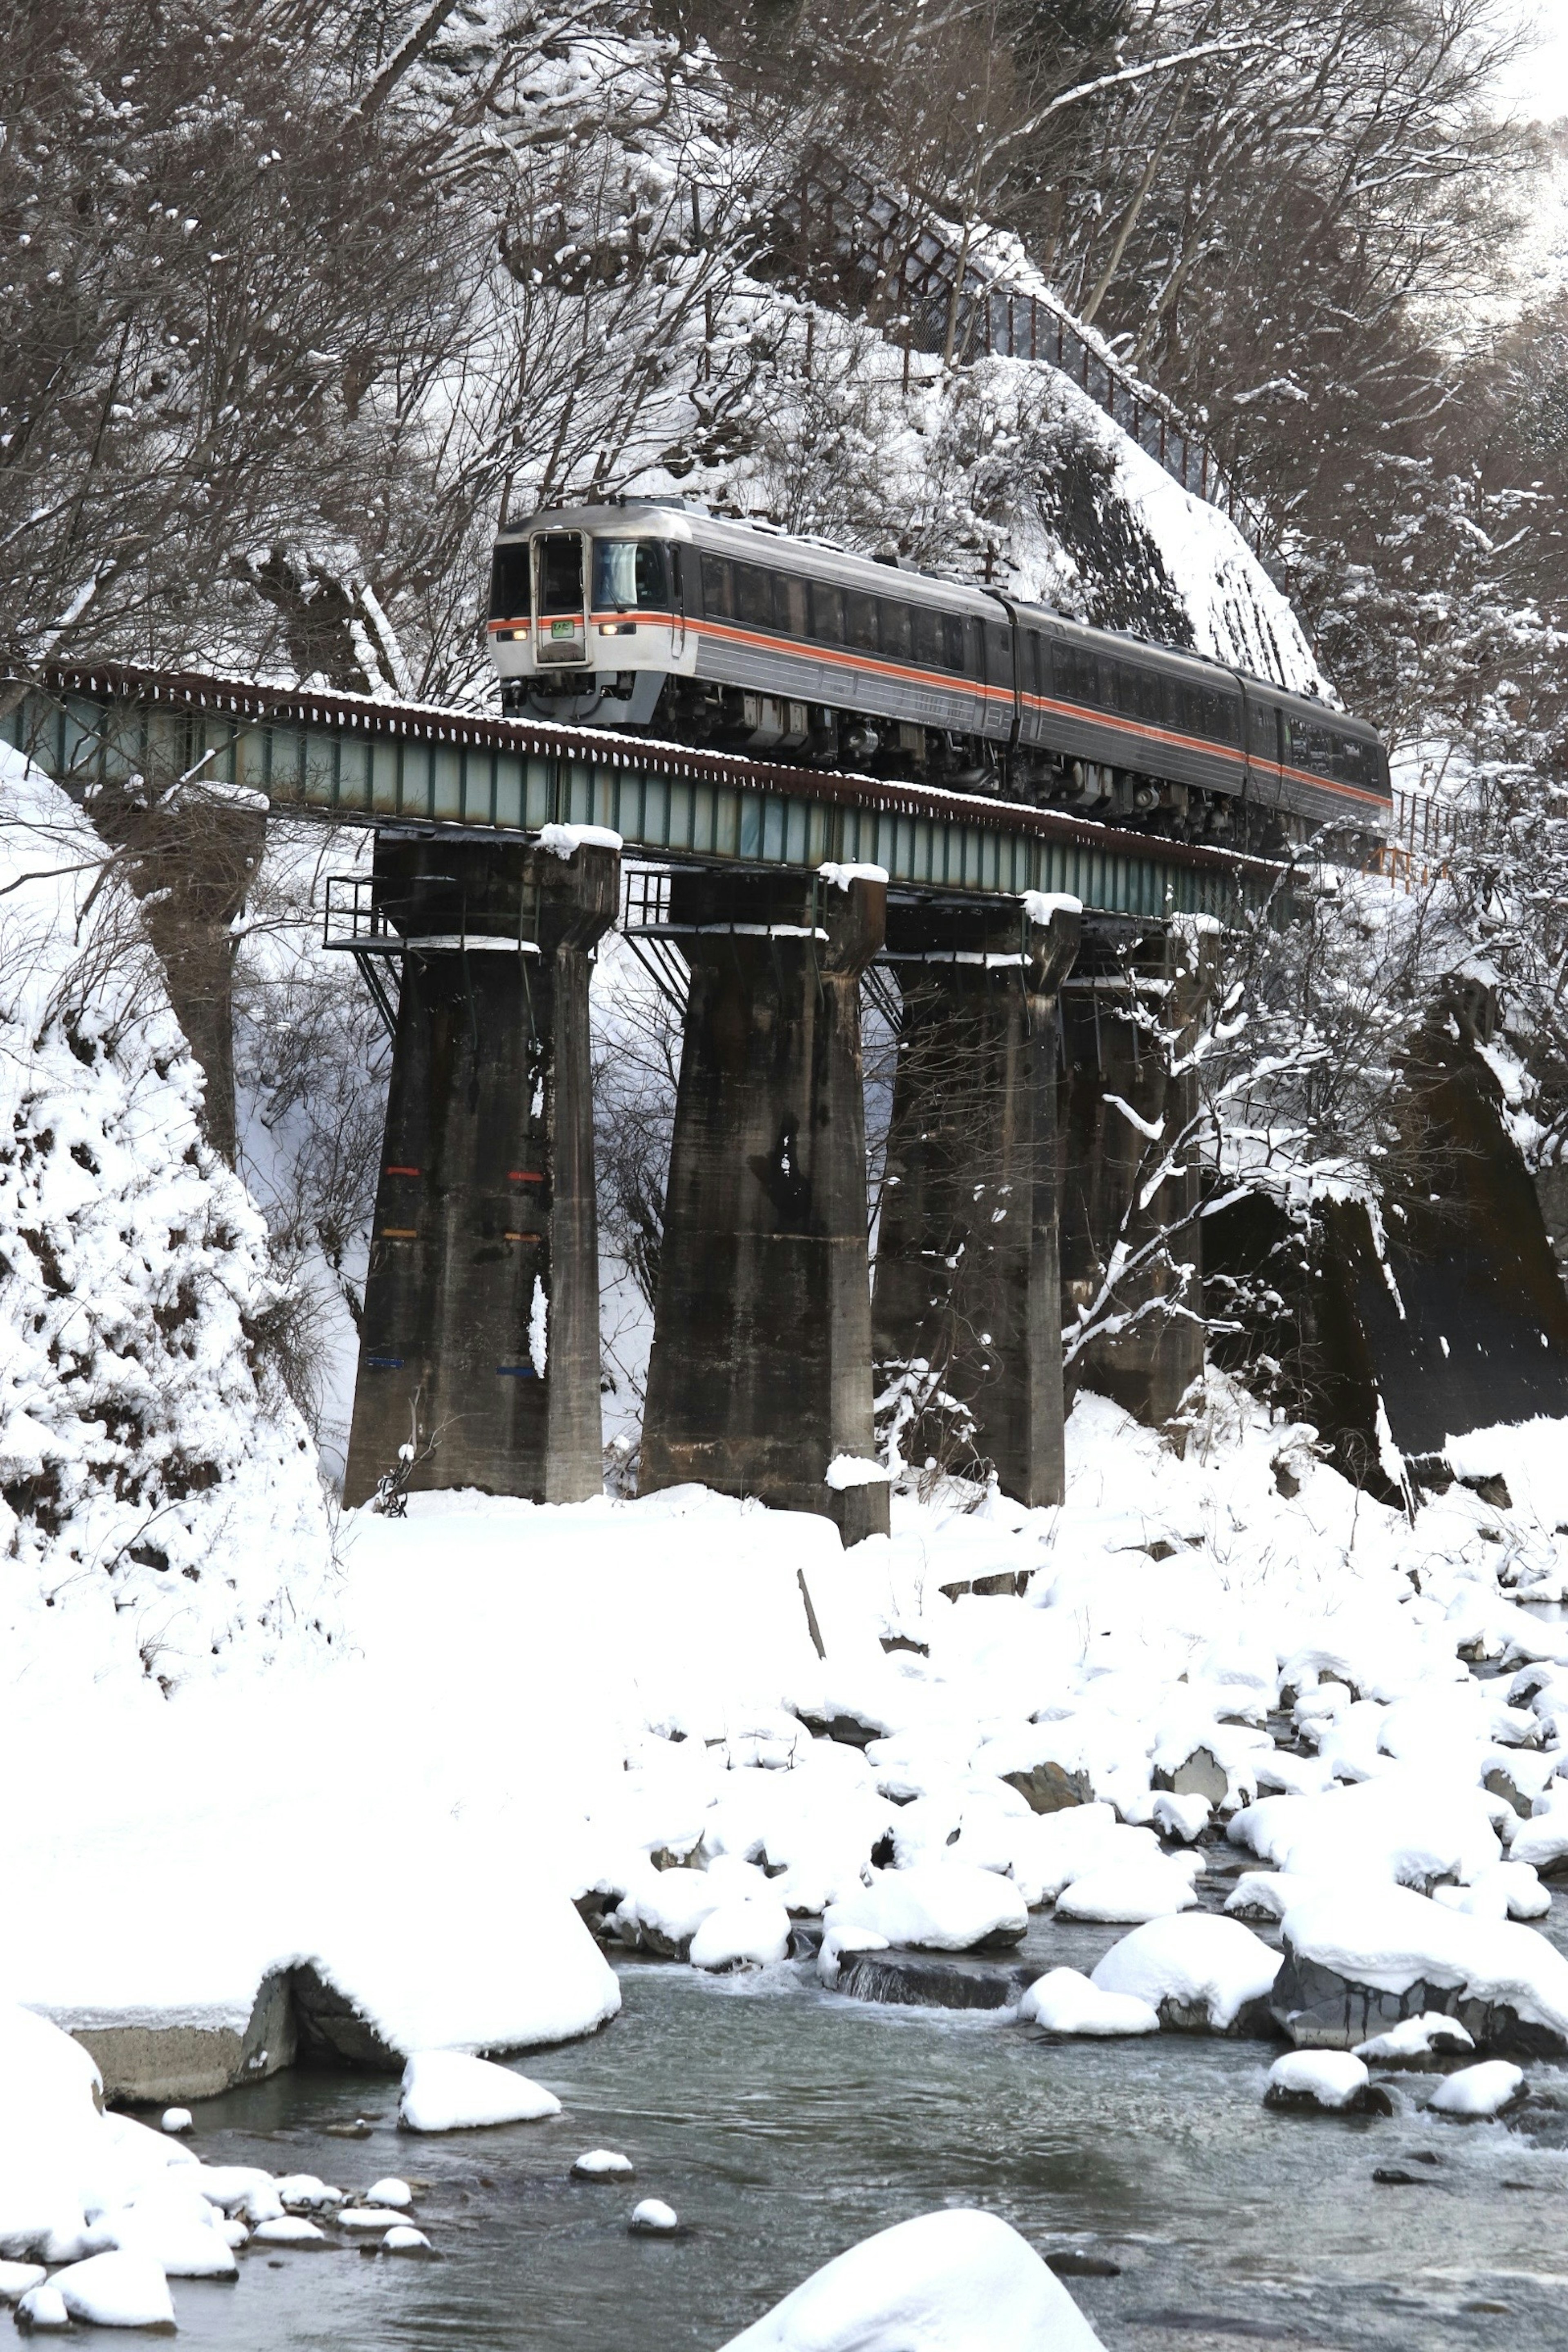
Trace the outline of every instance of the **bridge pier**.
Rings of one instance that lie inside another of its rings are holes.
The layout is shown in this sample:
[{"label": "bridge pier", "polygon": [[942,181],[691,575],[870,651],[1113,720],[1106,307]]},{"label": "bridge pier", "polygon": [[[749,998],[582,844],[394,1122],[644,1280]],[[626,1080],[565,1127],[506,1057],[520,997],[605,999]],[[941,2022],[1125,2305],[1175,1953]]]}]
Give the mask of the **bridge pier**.
[{"label": "bridge pier", "polygon": [[344,1493],[349,1506],[366,1500],[405,1444],[413,1445],[412,1488],[465,1486],[554,1503],[579,1500],[601,1491],[598,1295],[588,1013],[591,950],[618,909],[619,860],[613,849],[582,844],[566,858],[542,848],[380,836],[374,859],[374,900],[406,942]]},{"label": "bridge pier", "polygon": [[[879,1379],[916,1361],[973,1418],[973,1454],[993,1465],[1004,1492],[1032,1507],[1062,1500],[1064,1478],[1057,1127],[1058,993],[1077,952],[1080,920],[1074,900],[1048,907],[1003,900],[972,908],[896,903],[889,911],[889,954],[902,996],[900,1050],[879,1223],[873,1340]],[[903,1448],[917,1462],[941,1436],[930,1413],[917,1416]]]},{"label": "bridge pier", "polygon": [[[1107,1278],[1119,1249],[1141,1263],[1116,1283],[1111,1309],[1117,1327],[1088,1341],[1068,1369],[1068,1399],[1080,1387],[1109,1396],[1146,1425],[1167,1423],[1205,1365],[1197,1140],[1198,1084],[1191,1058],[1215,979],[1211,926],[1179,919],[1121,945],[1103,933],[1086,942],[1086,955],[1062,996],[1063,1074],[1061,1082],[1063,1306],[1069,1330],[1080,1314],[1104,1308]],[[1172,1234],[1168,1251],[1157,1246],[1162,1231]]]},{"label": "bridge pier", "polygon": [[828,1487],[824,1475],[839,1456],[872,1461],[872,1393],[859,979],[884,939],[885,884],[846,870],[845,878],[679,874],[673,878],[669,927],[691,971],[647,1385],[639,1486],[645,1494],[689,1481],[834,1517],[846,1542],[888,1528],[886,1482]]}]

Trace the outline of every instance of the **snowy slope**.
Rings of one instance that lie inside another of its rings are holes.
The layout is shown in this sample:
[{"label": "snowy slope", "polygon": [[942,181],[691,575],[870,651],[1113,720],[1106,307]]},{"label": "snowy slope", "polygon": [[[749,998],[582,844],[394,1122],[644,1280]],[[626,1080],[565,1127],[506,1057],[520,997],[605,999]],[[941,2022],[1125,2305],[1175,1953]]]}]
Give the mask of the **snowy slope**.
[{"label": "snowy slope", "polygon": [[268,1390],[260,1342],[277,1296],[268,1281],[264,1231],[241,1186],[205,1145],[197,1122],[201,1083],[130,899],[107,876],[103,845],[65,796],[9,752],[0,772],[0,1649],[47,1683],[130,1673],[171,1687],[238,1646],[267,1655],[331,1626],[333,1575],[313,1449],[290,1405]]}]

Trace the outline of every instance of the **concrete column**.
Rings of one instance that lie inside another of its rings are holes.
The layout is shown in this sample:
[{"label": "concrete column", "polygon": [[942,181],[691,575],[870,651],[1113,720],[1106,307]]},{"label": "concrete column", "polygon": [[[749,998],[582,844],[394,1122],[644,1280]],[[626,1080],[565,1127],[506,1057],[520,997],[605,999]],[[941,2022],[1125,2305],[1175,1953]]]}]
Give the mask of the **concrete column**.
[{"label": "concrete column", "polygon": [[872,1391],[859,976],[883,942],[886,886],[876,879],[677,876],[669,916],[691,974],[662,1243],[639,1481],[644,1493],[689,1481],[835,1517],[847,1542],[887,1527],[886,1483],[827,1488],[824,1475],[839,1456],[872,1459]]},{"label": "concrete column", "polygon": [[125,869],[141,904],[147,936],[161,960],[173,1008],[204,1076],[203,1123],[208,1140],[231,1166],[237,1156],[233,1028],[233,986],[237,943],[235,928],[265,850],[265,809],[201,783],[155,775],[145,783],[104,785],[89,803],[94,824],[106,842],[129,853]]},{"label": "concrete column", "polygon": [[619,860],[612,849],[580,845],[568,858],[540,849],[383,836],[375,851],[375,898],[406,943],[345,1486],[349,1505],[365,1500],[406,1444],[415,1446],[414,1488],[469,1486],[553,1503],[582,1499],[601,1491],[598,1295],[588,1013],[592,948],[618,909]]},{"label": "concrete column", "polygon": [[1119,1256],[1135,1261],[1165,1231],[1172,1238],[1116,1282],[1109,1311],[1120,1327],[1089,1341],[1068,1367],[1068,1398],[1080,1387],[1110,1396],[1140,1421],[1156,1426],[1169,1420],[1204,1366],[1197,1139],[1191,1132],[1199,1107],[1196,1070],[1190,1061],[1213,982],[1213,953],[1208,933],[1195,922],[1179,919],[1164,929],[1118,940],[1101,932],[1090,941],[1062,996],[1062,1269],[1064,1317],[1069,1334],[1080,1313],[1104,1311],[1106,1281]]},{"label": "concrete column", "polygon": [[[1077,951],[1080,919],[1071,904],[1048,909],[1004,901],[978,908],[897,905],[889,908],[888,960],[896,970],[903,1007],[877,1255],[873,1339],[879,1380],[916,1361],[974,1419],[973,1454],[994,1466],[1004,1492],[1032,1507],[1062,1500],[1064,1478],[1057,1144],[1058,992]],[[933,1418],[913,1423],[903,1450],[917,1464],[940,1441]]]}]

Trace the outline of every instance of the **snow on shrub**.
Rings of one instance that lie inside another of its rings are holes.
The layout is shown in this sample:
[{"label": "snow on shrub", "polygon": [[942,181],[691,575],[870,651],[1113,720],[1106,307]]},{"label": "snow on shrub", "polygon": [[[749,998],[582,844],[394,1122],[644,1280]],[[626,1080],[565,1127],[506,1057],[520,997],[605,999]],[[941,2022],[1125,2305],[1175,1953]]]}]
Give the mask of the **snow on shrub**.
[{"label": "snow on shrub", "polygon": [[50,1664],[101,1665],[132,1652],[166,1690],[246,1635],[273,1650],[288,1634],[328,1629],[331,1548],[313,1453],[297,1412],[267,1380],[261,1339],[280,1299],[268,1275],[266,1232],[238,1181],[205,1142],[198,1121],[202,1078],[171,1009],[162,972],[99,837],[65,795],[12,752],[0,750],[0,1556],[8,1557],[6,1639],[14,1659],[30,1655],[50,1611]]}]

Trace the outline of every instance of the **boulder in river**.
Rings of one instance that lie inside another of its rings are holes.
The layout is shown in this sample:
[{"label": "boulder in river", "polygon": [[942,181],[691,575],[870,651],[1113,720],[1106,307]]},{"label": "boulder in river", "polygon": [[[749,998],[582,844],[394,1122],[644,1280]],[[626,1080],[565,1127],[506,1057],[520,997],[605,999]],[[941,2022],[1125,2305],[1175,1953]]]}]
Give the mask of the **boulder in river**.
[{"label": "boulder in river", "polygon": [[1410,2019],[1437,2012],[1458,2018],[1478,2048],[1495,2055],[1528,2058],[1568,2056],[1568,1960],[1531,1927],[1460,1914],[1403,1887],[1363,1885],[1307,1895],[1286,1913],[1283,1925],[1284,1953],[1269,2001],[1278,2024],[1299,2047],[1356,2049]]}]

